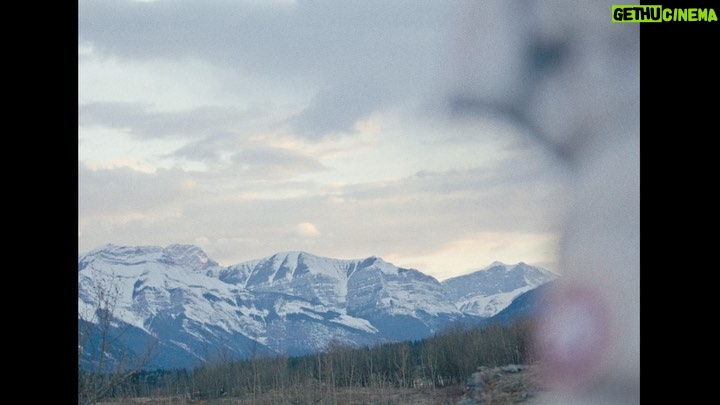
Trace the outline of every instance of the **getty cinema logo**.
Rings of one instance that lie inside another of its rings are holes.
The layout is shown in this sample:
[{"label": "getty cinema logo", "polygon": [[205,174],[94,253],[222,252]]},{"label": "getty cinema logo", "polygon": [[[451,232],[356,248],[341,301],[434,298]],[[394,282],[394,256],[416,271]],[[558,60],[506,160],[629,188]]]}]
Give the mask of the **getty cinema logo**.
[{"label": "getty cinema logo", "polygon": [[715,11],[711,8],[664,8],[659,5],[612,5],[612,22],[675,22],[688,21],[692,22],[696,21],[709,22],[718,21]]}]

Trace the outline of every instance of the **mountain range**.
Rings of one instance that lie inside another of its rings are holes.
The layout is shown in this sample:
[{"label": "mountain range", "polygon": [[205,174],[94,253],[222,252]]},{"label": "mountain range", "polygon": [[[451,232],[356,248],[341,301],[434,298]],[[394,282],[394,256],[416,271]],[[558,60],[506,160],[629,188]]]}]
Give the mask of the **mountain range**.
[{"label": "mountain range", "polygon": [[[475,324],[485,322],[508,307],[515,298],[556,278],[551,271],[521,263],[511,265],[495,262],[485,268],[441,282],[415,269],[400,268],[375,256],[354,260],[326,258],[299,251],[284,252],[226,267],[221,266],[197,246],[176,244],[165,247],[104,245],[78,257],[78,292],[79,360],[81,366],[88,366],[104,352],[107,366],[141,357],[151,347],[151,355],[143,363],[145,368],[187,368],[220,358],[242,359],[260,355],[301,355],[324,349],[332,342],[354,346],[426,338],[455,322]],[[117,343],[103,346],[103,341]]]}]

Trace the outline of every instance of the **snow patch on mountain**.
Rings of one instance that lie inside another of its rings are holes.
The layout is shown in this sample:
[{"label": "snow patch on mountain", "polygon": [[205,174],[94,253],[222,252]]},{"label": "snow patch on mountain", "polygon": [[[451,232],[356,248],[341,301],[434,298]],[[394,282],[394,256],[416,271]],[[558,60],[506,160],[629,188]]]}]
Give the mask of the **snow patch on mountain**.
[{"label": "snow patch on mountain", "polygon": [[378,333],[378,329],[373,326],[368,320],[360,318],[353,317],[346,314],[340,314],[338,318],[331,320],[333,322],[366,332],[372,334]]},{"label": "snow patch on mountain", "polygon": [[[208,358],[207,348],[227,346],[237,358],[247,357],[253,353],[300,354],[322,349],[335,340],[353,346],[405,339],[419,339],[440,331],[451,321],[477,322],[480,316],[489,316],[505,308],[516,296],[545,282],[548,271],[523,264],[507,265],[497,262],[478,272],[441,282],[417,270],[401,268],[374,256],[355,260],[325,258],[300,251],[281,252],[271,256],[222,268],[198,247],[190,245],[171,245],[167,247],[106,245],[78,257],[78,317],[97,324],[96,310],[104,305],[102,301],[111,302],[115,325],[130,325],[160,341],[168,351],[163,357],[163,367],[188,367],[188,361]],[[182,357],[176,365],[172,359]]]},{"label": "snow patch on mountain", "polygon": [[527,287],[519,288],[509,292],[496,294],[487,296],[481,295],[458,301],[456,305],[463,313],[471,313],[483,317],[490,317],[498,313],[508,306],[515,298],[528,291],[534,288],[528,285]]},{"label": "snow patch on mountain", "polygon": [[522,262],[515,264],[505,264],[497,261],[480,270],[464,275],[447,279],[442,282],[450,298],[458,309],[464,313],[484,317],[490,317],[495,315],[511,304],[516,297],[556,278],[555,274],[547,270],[537,267],[528,265]]}]

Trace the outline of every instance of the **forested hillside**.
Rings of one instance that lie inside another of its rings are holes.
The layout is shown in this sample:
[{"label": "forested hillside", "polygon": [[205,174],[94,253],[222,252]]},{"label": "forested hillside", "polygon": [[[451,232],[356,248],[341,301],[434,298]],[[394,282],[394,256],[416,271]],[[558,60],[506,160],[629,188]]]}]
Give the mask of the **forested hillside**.
[{"label": "forested hillside", "polygon": [[313,355],[299,356],[258,356],[242,361],[230,361],[223,351],[215,353],[212,361],[203,366],[191,369],[140,371],[128,375],[100,396],[95,397],[91,389],[102,376],[82,374],[79,383],[80,403],[108,402],[112,398],[152,398],[178,401],[217,400],[225,397],[255,403],[279,403],[266,401],[271,397],[286,403],[335,403],[334,398],[349,387],[385,389],[392,388],[425,389],[456,388],[455,395],[461,395],[468,379],[481,367],[493,367],[511,364],[528,365],[534,362],[529,342],[532,322],[529,318],[523,318],[505,326],[496,324],[482,328],[455,325],[427,339],[361,347],[351,347],[335,342]]}]

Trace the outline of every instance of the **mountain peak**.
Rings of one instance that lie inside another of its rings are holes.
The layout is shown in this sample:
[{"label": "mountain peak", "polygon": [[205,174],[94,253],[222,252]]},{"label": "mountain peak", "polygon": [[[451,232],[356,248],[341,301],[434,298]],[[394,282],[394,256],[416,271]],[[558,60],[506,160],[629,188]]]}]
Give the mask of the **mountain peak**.
[{"label": "mountain peak", "polygon": [[557,277],[547,270],[520,262],[516,264],[510,265],[495,261],[489,266],[471,273],[447,279],[442,282],[451,298],[459,309],[464,312],[484,317],[493,316],[509,305],[516,296],[533,289]]},{"label": "mountain peak", "polygon": [[92,323],[94,282],[106,274],[123,274],[113,280],[119,284],[117,325],[130,325],[137,334],[159,337],[163,342],[163,349],[156,367],[184,367],[197,364],[207,347],[222,347],[230,342],[235,357],[246,357],[257,349],[269,354],[278,352],[300,354],[324,348],[333,340],[339,339],[350,344],[365,345],[381,342],[424,338],[442,329],[452,322],[475,322],[507,306],[509,299],[544,282],[544,274],[531,266],[508,266],[494,261],[495,266],[511,267],[513,271],[477,271],[465,279],[441,283],[418,270],[398,267],[374,255],[363,259],[333,259],[298,250],[279,252],[271,256],[226,267],[218,266],[200,247],[186,244],[173,244],[166,246],[121,246],[108,244],[78,257],[79,317]]},{"label": "mountain peak", "polygon": [[510,271],[518,267],[533,267],[529,265],[522,261],[519,262],[514,264],[509,264],[498,261],[493,261],[491,264],[481,269],[480,271],[488,270],[496,267],[500,267],[504,269],[506,271]]},{"label": "mountain peak", "polygon": [[209,267],[218,266],[218,263],[208,257],[206,253],[198,246],[186,244],[171,244],[163,249],[164,257],[171,262],[175,263],[194,270],[203,270]]},{"label": "mountain peak", "polygon": [[278,252],[270,256],[271,257],[298,257],[304,255],[313,256],[317,256],[307,252],[299,250],[287,250],[289,251],[284,251]]},{"label": "mountain peak", "polygon": [[112,263],[119,262],[139,264],[147,262],[152,262],[163,263],[167,265],[177,265],[190,270],[199,271],[204,270],[209,267],[218,266],[217,262],[209,258],[207,254],[198,246],[186,244],[172,244],[164,247],[153,245],[132,246],[120,245],[109,243],[92,250],[84,254],[80,254],[79,260],[80,264],[98,259]]}]

